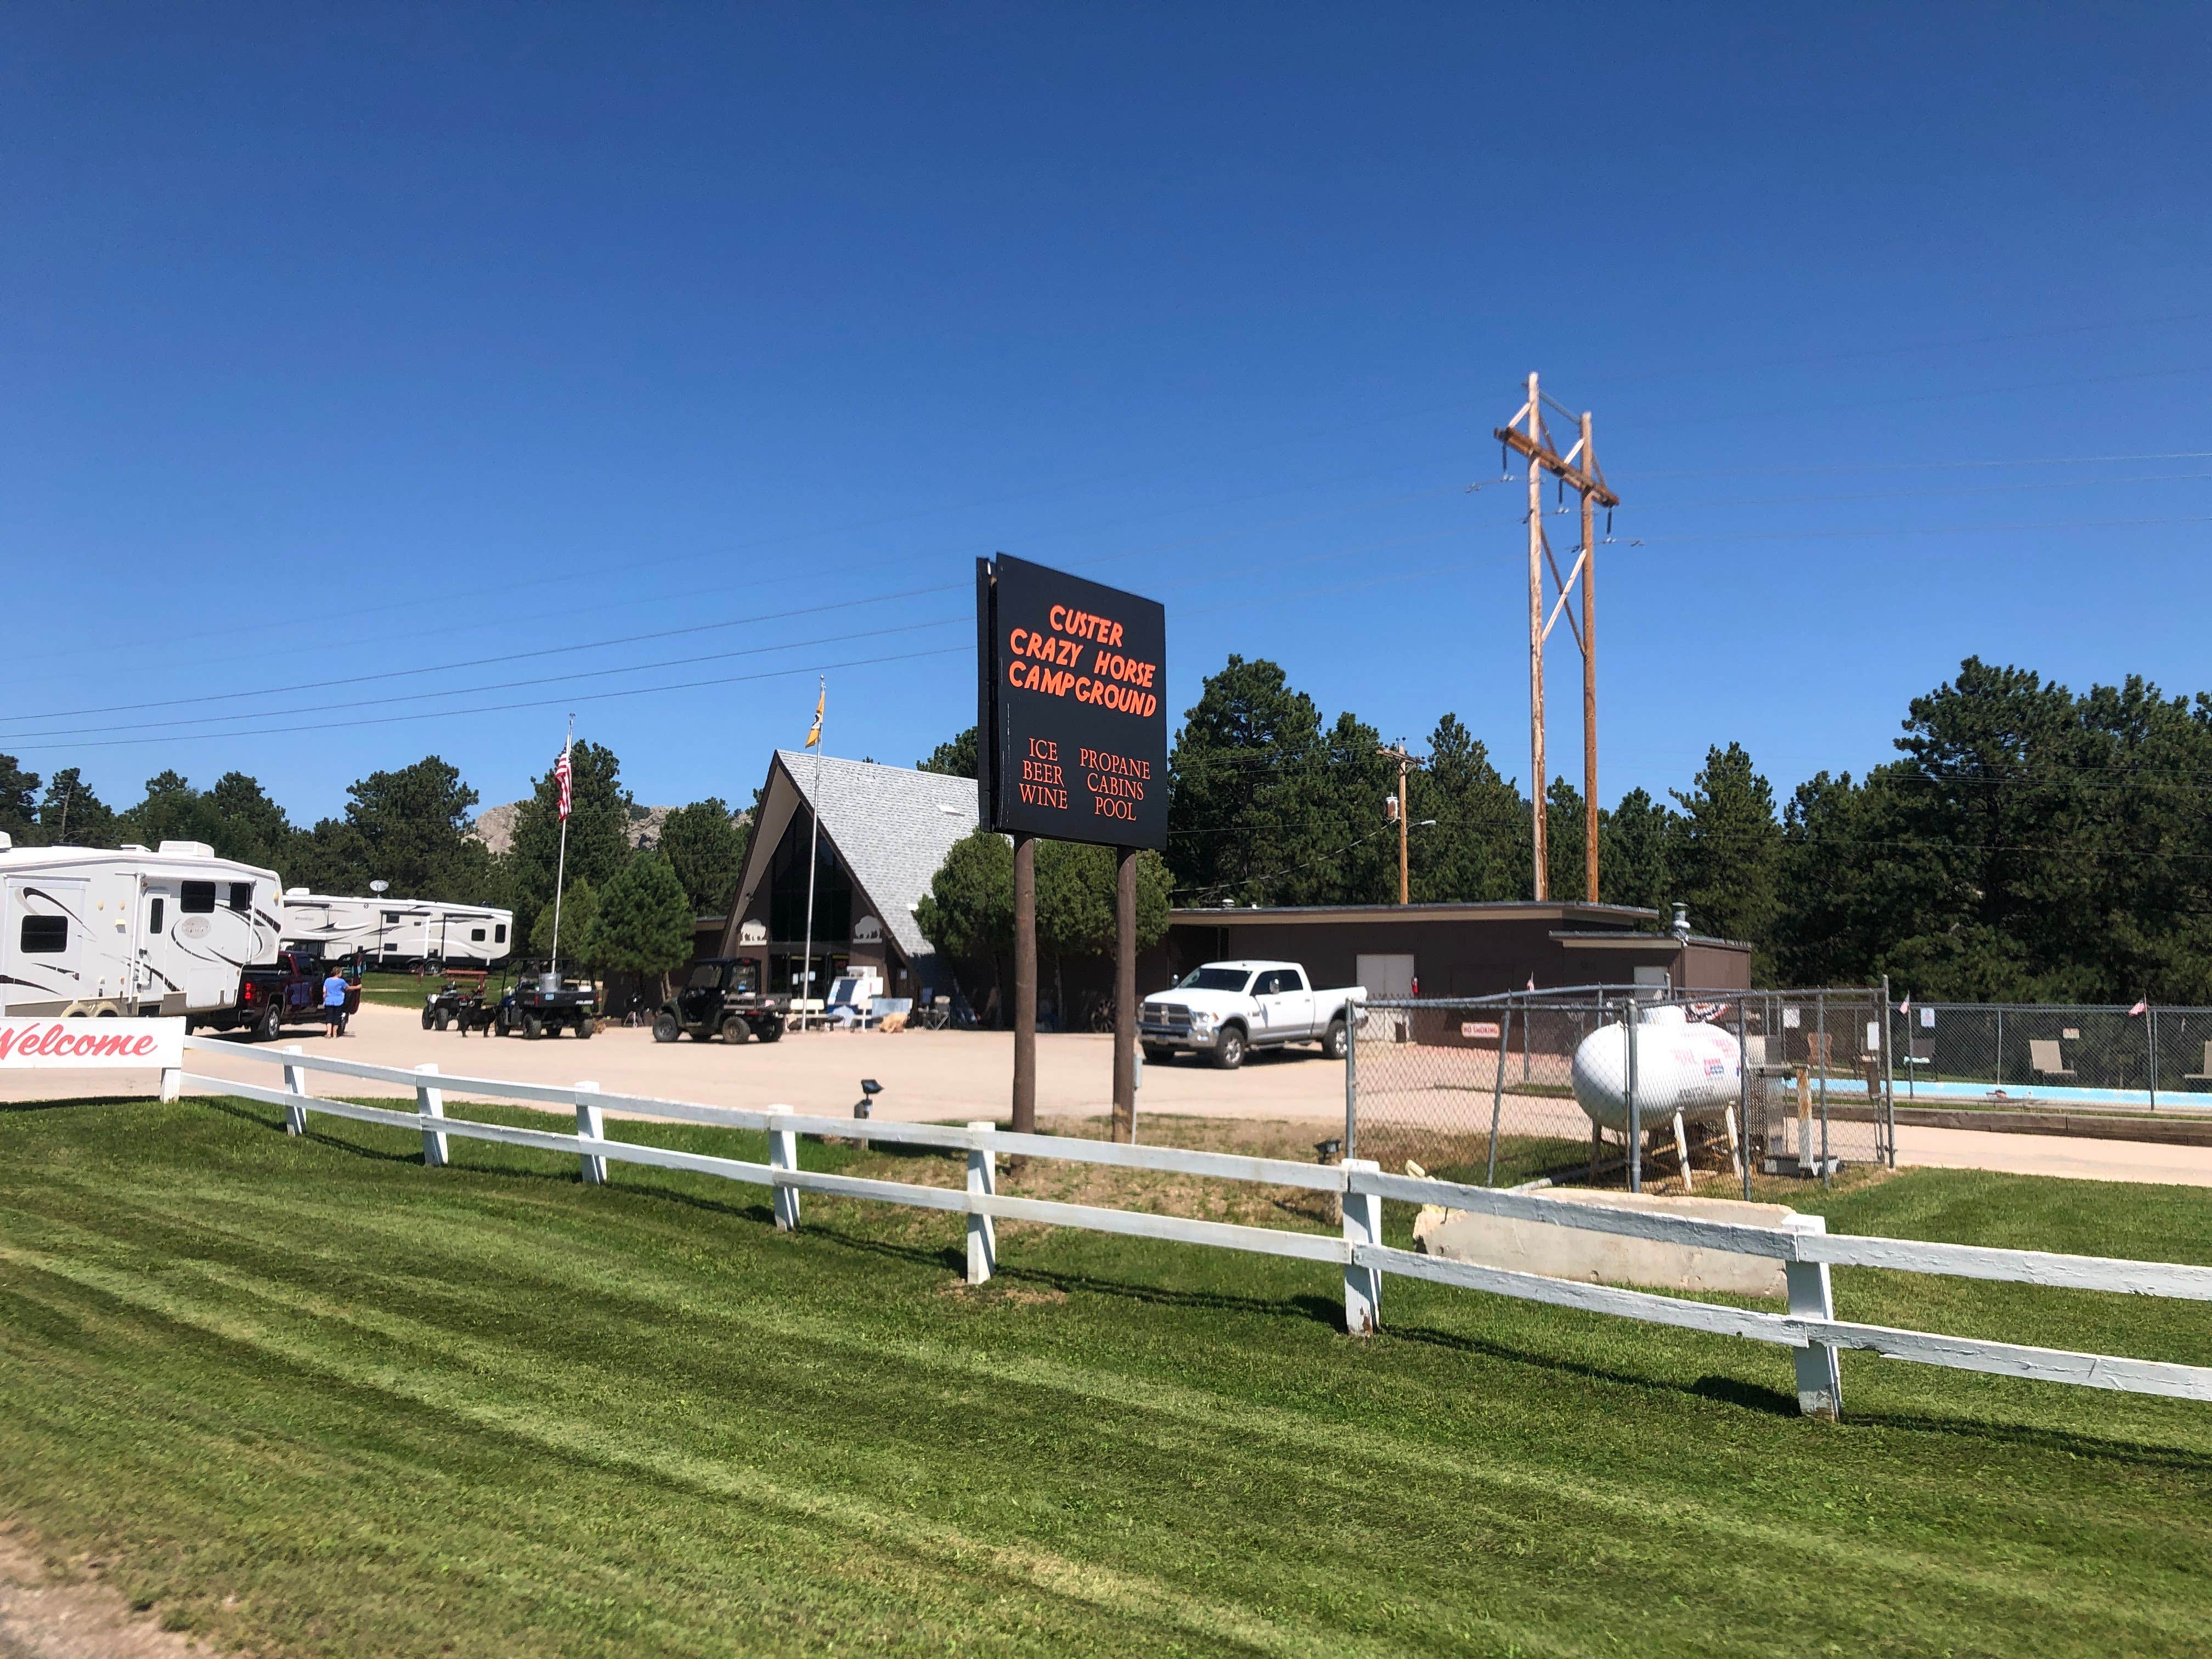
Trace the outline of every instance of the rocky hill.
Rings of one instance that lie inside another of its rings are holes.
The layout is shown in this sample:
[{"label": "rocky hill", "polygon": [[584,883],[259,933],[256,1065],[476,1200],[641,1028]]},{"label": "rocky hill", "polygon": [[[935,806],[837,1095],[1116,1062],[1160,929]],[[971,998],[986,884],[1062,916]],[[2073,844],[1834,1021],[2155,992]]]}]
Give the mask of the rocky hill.
[{"label": "rocky hill", "polygon": [[[503,854],[511,848],[516,817],[524,802],[520,800],[490,806],[479,814],[471,827],[471,833],[495,854]],[[635,807],[627,831],[632,848],[656,846],[665,820],[679,808],[672,805]],[[746,814],[733,814],[733,822],[742,823]]]}]

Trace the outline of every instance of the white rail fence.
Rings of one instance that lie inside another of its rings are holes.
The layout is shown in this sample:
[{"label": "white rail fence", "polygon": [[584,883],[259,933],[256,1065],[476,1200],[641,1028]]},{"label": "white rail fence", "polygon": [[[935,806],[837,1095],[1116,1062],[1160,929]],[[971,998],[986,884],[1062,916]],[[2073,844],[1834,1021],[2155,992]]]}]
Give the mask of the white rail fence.
[{"label": "white rail fence", "polygon": [[[967,1217],[967,1276],[980,1284],[996,1272],[996,1220],[1020,1220],[1335,1264],[1343,1268],[1346,1328],[1366,1335],[1379,1326],[1383,1276],[1389,1274],[1793,1348],[1801,1412],[1832,1419],[1841,1408],[1838,1352],[1853,1348],[1916,1363],[2137,1393],[2212,1401],[2212,1367],[2050,1349],[1842,1321],[1834,1317],[1830,1268],[1852,1267],[2212,1302],[2212,1267],[1828,1233],[1817,1215],[1776,1229],[1565,1202],[1536,1195],[1385,1173],[1369,1159],[1334,1165],[1000,1131],[988,1121],[958,1127],[809,1116],[777,1105],[755,1110],[603,1093],[592,1081],[563,1086],[447,1075],[427,1065],[410,1070],[188,1036],[185,1048],[283,1066],[281,1088],[179,1071],[163,1073],[163,1098],[190,1091],[243,1097],[286,1108],[288,1133],[304,1133],[312,1112],[420,1132],[426,1165],[445,1167],[452,1136],[577,1156],[586,1183],[605,1184],[613,1162],[702,1173],[771,1188],[775,1226],[797,1229],[804,1192],[943,1210]],[[1388,1199],[1777,1260],[1784,1265],[1790,1311],[1778,1314],[1450,1261],[1383,1244],[1381,1203]],[[1000,1155],[1058,1159],[1322,1191],[1342,1196],[1341,1237],[1014,1196],[996,1190]],[[965,1188],[944,1188],[801,1170],[796,1157],[799,1134],[858,1138],[966,1152]],[[604,1115],[607,1110],[767,1133],[770,1157],[763,1164],[606,1138]],[[577,1131],[568,1134],[448,1117],[447,1091],[574,1109]],[[311,1093],[312,1072],[413,1087],[414,1111],[364,1105]]]}]

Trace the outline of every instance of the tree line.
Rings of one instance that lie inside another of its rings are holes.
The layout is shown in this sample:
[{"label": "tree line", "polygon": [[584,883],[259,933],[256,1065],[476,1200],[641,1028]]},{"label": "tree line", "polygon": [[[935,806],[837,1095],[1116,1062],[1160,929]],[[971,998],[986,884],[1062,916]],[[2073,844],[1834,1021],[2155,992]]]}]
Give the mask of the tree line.
[{"label": "tree line", "polygon": [[[518,808],[509,848],[496,854],[471,831],[479,797],[453,766],[434,755],[396,770],[374,772],[349,785],[342,814],[298,825],[254,777],[233,770],[204,790],[173,769],[148,779],[143,799],[121,810],[103,803],[73,767],[44,777],[0,754],[0,826],[18,845],[158,846],[163,839],[204,842],[218,854],[276,871],[285,886],[364,896],[375,878],[390,883],[390,896],[500,906],[515,911],[516,938],[541,957],[550,948],[560,836],[557,784],[550,764]],[[657,975],[689,960],[695,916],[720,912],[735,890],[744,848],[743,822],[720,798],[696,801],[668,815],[649,847],[633,847],[630,830],[647,814],[620,781],[618,757],[608,747],[583,740],[572,750],[572,794],[561,921],[563,958],[584,967]]]},{"label": "tree line", "polygon": [[[1924,1000],[2212,1002],[2212,695],[2169,698],[2140,678],[2076,694],[2031,672],[1967,659],[1954,679],[1909,703],[1895,759],[1863,775],[1818,773],[1782,802],[1741,743],[1712,745],[1688,787],[1659,799],[1636,788],[1600,812],[1600,897],[1659,912],[1684,902],[1698,931],[1750,943],[1759,983],[1814,986],[1876,982]],[[1275,663],[1231,655],[1186,713],[1170,751],[1170,842],[1158,879],[1174,907],[1382,903],[1397,896],[1397,828],[1383,814],[1399,777],[1376,729],[1346,710],[1330,720]],[[1531,802],[1454,714],[1436,721],[1409,787],[1409,895],[1416,902],[1527,900],[1533,891]],[[1556,900],[1585,897],[1583,796],[1563,779],[1546,792],[1550,892]],[[996,916],[998,856],[977,846],[932,895],[945,913]],[[974,775],[973,729],[939,746],[924,768]],[[959,923],[946,934],[963,957],[988,963],[991,929]]]}]

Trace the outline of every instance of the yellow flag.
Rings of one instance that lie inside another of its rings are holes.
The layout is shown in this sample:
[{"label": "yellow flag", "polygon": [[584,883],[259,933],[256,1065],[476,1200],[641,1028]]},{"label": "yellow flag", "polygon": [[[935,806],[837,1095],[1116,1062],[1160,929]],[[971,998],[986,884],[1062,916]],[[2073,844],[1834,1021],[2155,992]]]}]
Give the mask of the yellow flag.
[{"label": "yellow flag", "polygon": [[806,738],[804,747],[810,748],[817,746],[820,740],[824,711],[826,705],[826,682],[817,697],[817,705],[812,726]]}]

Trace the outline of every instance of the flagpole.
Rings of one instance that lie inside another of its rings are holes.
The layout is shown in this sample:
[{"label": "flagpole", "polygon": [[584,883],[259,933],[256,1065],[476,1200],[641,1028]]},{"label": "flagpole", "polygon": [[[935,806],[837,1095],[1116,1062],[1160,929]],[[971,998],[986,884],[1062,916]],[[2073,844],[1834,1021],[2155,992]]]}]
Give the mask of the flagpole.
[{"label": "flagpole", "polygon": [[[565,880],[565,856],[568,817],[564,812],[561,817],[560,842],[556,869],[556,916],[549,972],[557,977],[559,939],[563,890]],[[563,758],[568,757],[573,747],[573,713],[569,717],[568,734],[564,741]]]},{"label": "flagpole", "polygon": [[[826,675],[821,680],[816,722],[809,740],[815,751],[814,798],[811,806],[810,854],[805,951],[801,991],[802,999],[811,994],[812,980],[811,945],[818,850],[819,805],[821,792],[821,761],[825,745],[822,735],[826,704]],[[802,1014],[801,1028],[805,1030],[805,1018]]]}]

